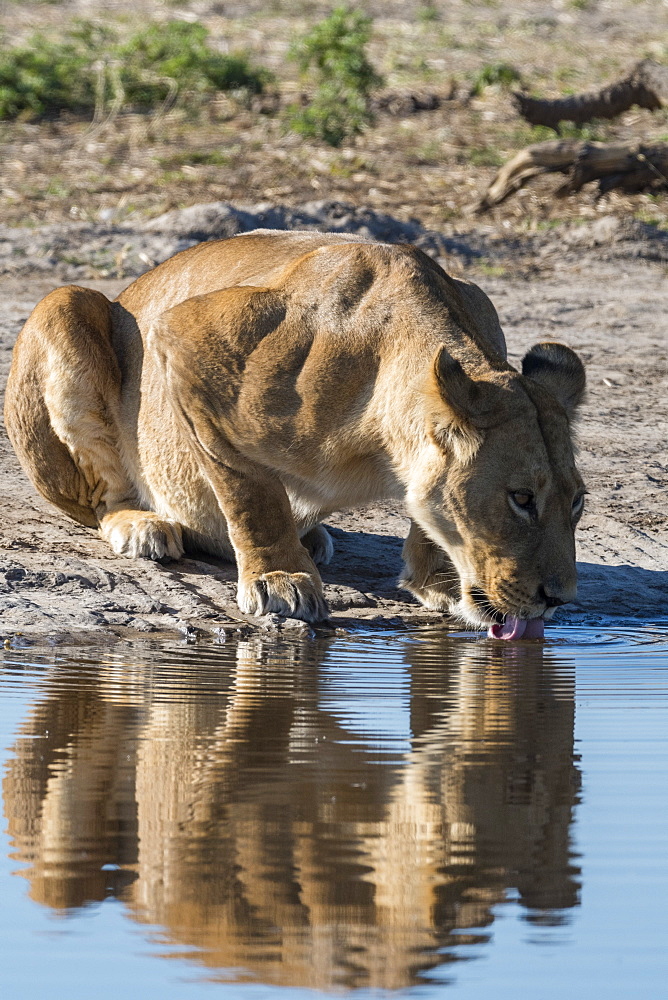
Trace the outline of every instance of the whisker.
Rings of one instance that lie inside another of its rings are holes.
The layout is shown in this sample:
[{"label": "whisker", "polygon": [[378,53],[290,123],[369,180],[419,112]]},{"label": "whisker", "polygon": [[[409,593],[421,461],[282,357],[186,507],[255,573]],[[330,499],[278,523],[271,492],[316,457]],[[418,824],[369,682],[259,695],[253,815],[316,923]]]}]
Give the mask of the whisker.
[{"label": "whisker", "polygon": [[431,589],[438,589],[448,584],[452,585],[456,585],[459,581],[455,579],[448,580],[444,579],[442,580],[438,580],[428,584],[425,584],[422,589],[428,590]]}]

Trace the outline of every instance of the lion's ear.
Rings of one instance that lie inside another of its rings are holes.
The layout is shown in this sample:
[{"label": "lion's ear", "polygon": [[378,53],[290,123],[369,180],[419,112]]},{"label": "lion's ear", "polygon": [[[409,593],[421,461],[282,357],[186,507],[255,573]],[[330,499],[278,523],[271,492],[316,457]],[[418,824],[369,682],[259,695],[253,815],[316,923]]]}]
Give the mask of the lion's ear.
[{"label": "lion's ear", "polygon": [[450,355],[442,344],[434,357],[427,389],[430,413],[430,429],[435,442],[445,450],[451,450],[461,462],[466,462],[472,459],[483,440],[482,428],[485,424],[485,416],[494,405],[494,387],[489,383],[475,380],[468,375],[459,361]]},{"label": "lion's ear", "polygon": [[534,345],[522,360],[522,374],[537,382],[553,395],[569,414],[581,403],[584,395],[586,380],[585,369],[580,359],[574,351],[562,344],[551,342],[545,342]]}]

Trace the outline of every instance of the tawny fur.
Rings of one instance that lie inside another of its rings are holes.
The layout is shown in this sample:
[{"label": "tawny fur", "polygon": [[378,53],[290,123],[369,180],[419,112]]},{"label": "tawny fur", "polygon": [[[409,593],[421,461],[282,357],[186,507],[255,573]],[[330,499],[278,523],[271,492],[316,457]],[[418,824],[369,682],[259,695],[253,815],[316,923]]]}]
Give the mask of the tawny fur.
[{"label": "tawny fur", "polygon": [[[278,612],[317,621],[328,614],[315,562],[328,562],[333,546],[320,521],[330,512],[390,497],[404,499],[414,525],[405,546],[403,584],[430,608],[455,611],[472,623],[485,623],[507,613],[529,618],[540,613],[575,594],[574,509],[583,486],[573,463],[568,414],[583,395],[584,375],[576,355],[560,345],[539,345],[526,355],[524,376],[507,364],[504,340],[493,305],[478,287],[452,278],[420,251],[333,234],[256,232],[184,251],[138,279],[112,303],[98,292],[72,286],[52,292],[35,309],[17,340],[6,396],[5,420],[14,448],[37,489],[70,517],[98,529],[117,554],[173,560],[190,548],[237,559],[239,604],[246,613]],[[513,491],[530,490],[536,500],[532,523],[508,501]]]}]

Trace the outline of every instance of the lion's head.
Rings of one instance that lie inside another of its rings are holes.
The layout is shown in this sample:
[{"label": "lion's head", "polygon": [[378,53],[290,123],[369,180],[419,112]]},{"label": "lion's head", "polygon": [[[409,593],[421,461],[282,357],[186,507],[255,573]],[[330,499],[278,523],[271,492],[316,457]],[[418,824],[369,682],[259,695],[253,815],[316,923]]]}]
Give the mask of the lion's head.
[{"label": "lion's head", "polygon": [[436,354],[427,386],[429,432],[444,459],[410,499],[411,514],[432,540],[445,550],[454,567],[450,609],[474,626],[490,626],[493,634],[507,638],[542,634],[542,619],[551,617],[556,607],[576,597],[575,529],[582,513],[585,490],[574,460],[569,421],[585,390],[585,375],[582,363],[574,352],[561,344],[545,343],[534,346],[523,359],[521,374],[503,364],[496,370],[469,372],[442,347]]}]

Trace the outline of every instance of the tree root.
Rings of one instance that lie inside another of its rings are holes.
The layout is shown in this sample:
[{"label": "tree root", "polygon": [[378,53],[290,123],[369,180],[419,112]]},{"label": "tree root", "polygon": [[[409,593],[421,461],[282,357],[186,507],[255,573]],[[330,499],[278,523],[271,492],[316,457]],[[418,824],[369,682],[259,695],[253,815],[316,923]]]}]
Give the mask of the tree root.
[{"label": "tree root", "polygon": [[579,191],[588,182],[599,181],[599,196],[615,188],[631,193],[649,189],[655,191],[668,189],[668,144],[616,143],[609,144],[579,140],[559,140],[532,145],[523,150],[500,169],[477,206],[476,211],[483,212],[499,204],[537,175],[552,172],[567,174],[567,180],[554,192],[557,198]]}]

